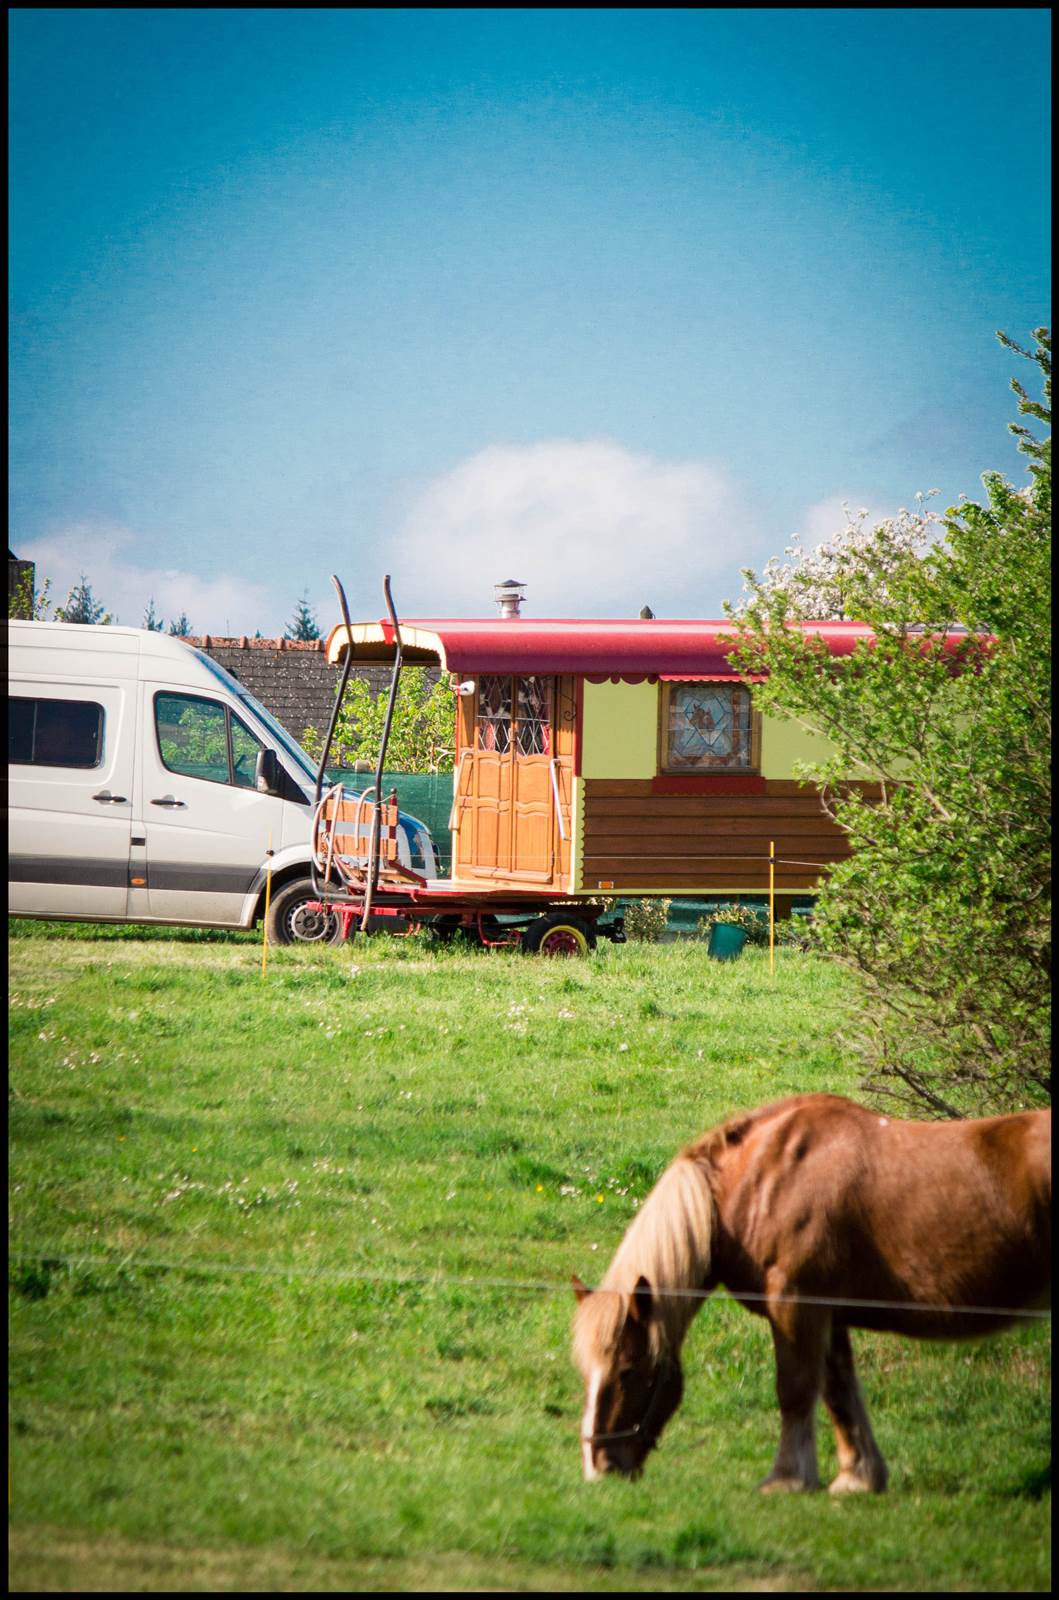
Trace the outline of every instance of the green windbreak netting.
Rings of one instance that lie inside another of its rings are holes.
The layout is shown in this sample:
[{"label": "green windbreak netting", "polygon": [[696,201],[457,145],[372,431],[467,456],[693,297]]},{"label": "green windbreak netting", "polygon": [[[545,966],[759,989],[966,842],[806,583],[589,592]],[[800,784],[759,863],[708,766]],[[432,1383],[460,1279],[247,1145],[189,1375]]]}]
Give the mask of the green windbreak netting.
[{"label": "green windbreak netting", "polygon": [[[383,774],[382,793],[384,797],[396,790],[399,809],[421,821],[429,831],[438,855],[440,874],[447,877],[451,871],[451,843],[449,824],[453,798],[453,775],[452,771],[438,774],[412,774],[389,772]],[[325,776],[332,782],[341,781],[347,788],[356,791],[374,783],[374,774],[329,767]]]}]

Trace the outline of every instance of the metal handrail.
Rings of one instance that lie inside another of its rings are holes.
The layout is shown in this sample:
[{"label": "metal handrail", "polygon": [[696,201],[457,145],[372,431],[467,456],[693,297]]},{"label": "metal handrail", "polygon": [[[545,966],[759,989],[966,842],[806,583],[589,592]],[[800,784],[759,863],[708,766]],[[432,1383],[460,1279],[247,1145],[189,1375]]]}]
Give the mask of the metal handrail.
[{"label": "metal handrail", "polygon": [[452,832],[456,825],[457,818],[456,813],[458,804],[461,798],[460,789],[464,762],[471,753],[467,748],[461,752],[456,772],[452,807],[451,807],[447,831]]},{"label": "metal handrail", "polygon": [[556,770],[558,758],[553,757],[549,764],[552,785],[556,808],[560,839],[564,841],[569,840],[564,826],[559,786]]}]

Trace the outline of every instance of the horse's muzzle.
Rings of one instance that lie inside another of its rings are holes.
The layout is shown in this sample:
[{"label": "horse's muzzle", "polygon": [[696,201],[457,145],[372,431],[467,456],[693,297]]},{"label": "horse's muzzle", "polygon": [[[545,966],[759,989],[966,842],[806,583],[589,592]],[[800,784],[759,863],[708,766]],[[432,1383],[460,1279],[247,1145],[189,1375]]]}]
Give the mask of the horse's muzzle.
[{"label": "horse's muzzle", "polygon": [[595,1450],[583,1448],[583,1464],[585,1481],[594,1482],[606,1475],[613,1473],[634,1482],[642,1476],[647,1452],[640,1447],[630,1446],[611,1446],[605,1449]]}]

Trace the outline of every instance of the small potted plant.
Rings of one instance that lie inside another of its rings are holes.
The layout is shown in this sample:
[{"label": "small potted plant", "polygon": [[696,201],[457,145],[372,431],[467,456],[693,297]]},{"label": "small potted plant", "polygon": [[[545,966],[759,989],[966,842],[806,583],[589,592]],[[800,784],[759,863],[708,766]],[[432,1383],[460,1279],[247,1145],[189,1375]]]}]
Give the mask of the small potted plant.
[{"label": "small potted plant", "polygon": [[736,903],[715,913],[708,919],[710,926],[708,956],[718,960],[734,960],[740,955],[748,940],[757,942],[760,932],[761,919],[754,910]]}]

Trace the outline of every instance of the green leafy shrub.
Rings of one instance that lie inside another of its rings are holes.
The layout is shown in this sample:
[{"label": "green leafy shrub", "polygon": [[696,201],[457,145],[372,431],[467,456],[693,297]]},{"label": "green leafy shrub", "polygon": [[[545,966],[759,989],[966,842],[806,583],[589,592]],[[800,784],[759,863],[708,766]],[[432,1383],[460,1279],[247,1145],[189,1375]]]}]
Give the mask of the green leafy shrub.
[{"label": "green leafy shrub", "polygon": [[644,942],[658,942],[664,937],[668,923],[668,915],[672,902],[670,898],[644,898],[639,900],[625,902],[624,921],[626,934],[629,939]]}]

